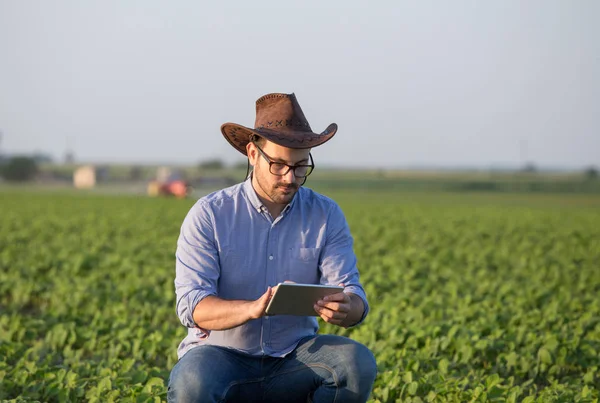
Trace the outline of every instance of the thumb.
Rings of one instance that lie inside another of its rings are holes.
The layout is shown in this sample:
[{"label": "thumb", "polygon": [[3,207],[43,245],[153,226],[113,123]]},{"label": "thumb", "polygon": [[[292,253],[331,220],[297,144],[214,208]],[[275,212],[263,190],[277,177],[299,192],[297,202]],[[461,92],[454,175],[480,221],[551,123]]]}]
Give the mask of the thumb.
[{"label": "thumb", "polygon": [[265,292],[259,299],[262,303],[268,303],[272,295],[273,291],[271,287],[269,286]]},{"label": "thumb", "polygon": [[251,318],[255,319],[263,316],[272,294],[272,288],[268,287],[264,294],[250,304],[251,308]]}]

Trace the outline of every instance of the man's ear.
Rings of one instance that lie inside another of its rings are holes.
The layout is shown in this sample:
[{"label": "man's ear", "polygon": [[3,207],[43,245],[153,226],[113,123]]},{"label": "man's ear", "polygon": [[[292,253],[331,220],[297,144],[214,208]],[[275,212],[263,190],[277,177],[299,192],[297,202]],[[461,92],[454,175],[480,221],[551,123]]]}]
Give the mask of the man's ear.
[{"label": "man's ear", "polygon": [[248,158],[249,161],[251,166],[255,166],[257,157],[257,152],[256,148],[252,142],[248,142],[246,146],[246,150]]}]

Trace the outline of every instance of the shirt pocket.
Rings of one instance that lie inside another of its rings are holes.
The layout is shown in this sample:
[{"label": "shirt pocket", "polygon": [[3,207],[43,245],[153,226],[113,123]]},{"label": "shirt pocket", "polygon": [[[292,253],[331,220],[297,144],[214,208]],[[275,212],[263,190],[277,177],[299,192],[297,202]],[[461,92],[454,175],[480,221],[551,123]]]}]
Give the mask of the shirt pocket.
[{"label": "shirt pocket", "polygon": [[289,280],[300,283],[314,284],[318,284],[320,280],[319,261],[321,248],[292,248],[290,256],[291,258],[289,264],[286,280]]},{"label": "shirt pocket", "polygon": [[301,261],[306,262],[311,262],[318,261],[320,254],[321,248],[294,248],[292,251],[292,257]]}]

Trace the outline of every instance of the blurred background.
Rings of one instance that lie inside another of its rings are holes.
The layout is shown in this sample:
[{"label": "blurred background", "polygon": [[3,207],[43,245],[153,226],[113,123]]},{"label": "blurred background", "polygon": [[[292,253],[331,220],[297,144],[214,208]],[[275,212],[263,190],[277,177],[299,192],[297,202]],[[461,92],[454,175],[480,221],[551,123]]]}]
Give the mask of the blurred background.
[{"label": "blurred background", "polygon": [[6,188],[21,182],[42,189],[80,188],[96,192],[195,195],[244,180],[246,160],[225,141],[218,129],[227,121],[254,127],[254,100],[269,92],[295,92],[314,131],[321,132],[331,121],[340,125],[335,139],[313,151],[317,169],[306,185],[317,187],[513,192],[600,192],[598,173],[600,162],[600,40],[600,28],[595,20],[600,13],[600,3],[594,1],[416,2],[384,1],[370,4],[344,1],[198,3],[150,1],[54,2],[0,1],[0,186]]}]

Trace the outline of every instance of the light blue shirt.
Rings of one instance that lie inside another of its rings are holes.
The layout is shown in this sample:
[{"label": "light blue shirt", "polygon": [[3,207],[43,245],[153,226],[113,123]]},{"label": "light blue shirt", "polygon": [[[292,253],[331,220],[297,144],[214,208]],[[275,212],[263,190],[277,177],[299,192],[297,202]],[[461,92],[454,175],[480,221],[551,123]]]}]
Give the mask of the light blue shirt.
[{"label": "light blue shirt", "polygon": [[255,356],[266,355],[281,358],[293,350],[301,338],[315,334],[318,329],[317,318],[287,315],[264,317],[249,321],[232,329],[220,331],[201,330],[193,321],[193,309],[203,298],[212,295],[229,300],[254,300],[260,297],[268,287],[287,280],[302,283],[337,285],[344,282],[346,291],[355,294],[364,301],[365,311],[359,323],[363,321],[369,310],[364,289],[360,283],[353,243],[347,222],[340,208],[334,201],[307,188],[300,187],[293,199],[277,218],[273,219],[254,191],[251,178],[242,183],[216,192],[199,199],[184,219],[177,245],[175,282],[178,316],[182,324],[188,328],[188,334],[178,347],[179,359],[191,348],[201,345],[215,345],[234,349]]}]

